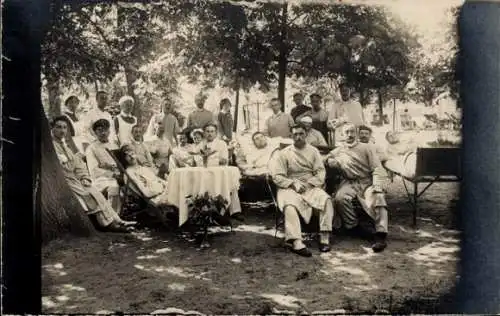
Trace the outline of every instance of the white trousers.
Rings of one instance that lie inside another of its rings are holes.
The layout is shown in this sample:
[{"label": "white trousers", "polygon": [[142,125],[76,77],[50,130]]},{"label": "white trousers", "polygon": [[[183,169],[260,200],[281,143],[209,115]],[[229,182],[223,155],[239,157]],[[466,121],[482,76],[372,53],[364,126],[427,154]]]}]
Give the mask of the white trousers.
[{"label": "white trousers", "polygon": [[[285,240],[302,240],[302,232],[299,212],[296,207],[291,205],[287,205],[284,209],[285,225]],[[327,205],[321,210],[317,210],[319,213],[319,232],[332,232],[332,224],[334,215],[333,206],[331,200],[327,200]]]}]

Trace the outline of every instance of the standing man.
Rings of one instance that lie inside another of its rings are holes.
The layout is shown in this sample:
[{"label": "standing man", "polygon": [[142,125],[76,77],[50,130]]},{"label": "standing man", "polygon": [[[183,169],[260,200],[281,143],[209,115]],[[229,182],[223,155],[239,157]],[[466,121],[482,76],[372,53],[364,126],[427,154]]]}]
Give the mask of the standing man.
[{"label": "standing man", "polygon": [[163,134],[161,136],[163,140],[167,140],[174,147],[176,143],[176,136],[181,130],[177,117],[173,113],[173,108],[171,103],[168,100],[163,106],[163,113],[164,113],[162,121]]},{"label": "standing man", "polygon": [[345,83],[339,85],[342,101],[339,103],[334,103],[329,113],[328,120],[328,128],[332,131],[334,135],[333,139],[335,140],[335,132],[337,128],[347,123],[351,123],[355,125],[356,128],[360,126],[365,124],[364,113],[361,104],[351,99],[351,90]]},{"label": "standing man", "polygon": [[302,240],[301,227],[299,215],[309,224],[313,210],[319,211],[319,228],[320,232],[319,249],[322,253],[330,251],[329,240],[331,232],[334,212],[331,198],[323,189],[325,182],[326,173],[322,158],[318,150],[306,142],[306,132],[303,126],[297,125],[292,128],[293,145],[287,147],[279,152],[271,160],[269,166],[271,177],[278,188],[277,195],[278,206],[284,214],[285,220],[285,237],[287,244],[293,252],[301,256],[309,257],[313,254],[307,249]]},{"label": "standing man", "polygon": [[79,118],[76,112],[78,108],[80,101],[77,96],[71,95],[66,99],[64,103],[64,107],[62,111],[64,116],[68,119],[68,131],[66,134],[66,142],[67,144],[74,154],[79,154],[82,158],[84,149],[78,146],[83,144],[77,144],[78,142],[76,138],[80,136],[81,132],[77,125]]},{"label": "standing man", "polygon": [[[89,143],[96,139],[96,136],[93,129],[93,126],[95,122],[101,119],[107,120],[111,127],[113,123],[112,115],[107,111],[108,103],[108,94],[104,91],[97,91],[96,97],[97,107],[89,111],[87,114],[85,127],[90,136]],[[116,134],[114,129],[109,130],[109,143],[113,145],[113,149],[118,149],[117,139]]]},{"label": "standing man", "polygon": [[232,140],[233,126],[234,122],[233,121],[233,116],[231,112],[231,101],[227,98],[223,98],[220,103],[220,111],[218,115],[219,134],[224,141],[228,142]]},{"label": "standing man", "polygon": [[117,136],[120,147],[126,144],[130,144],[133,140],[132,133],[132,129],[137,123],[137,119],[132,113],[134,106],[134,99],[130,96],[124,96],[119,99],[119,104],[121,111],[114,119],[114,130]]},{"label": "standing man", "polygon": [[270,107],[273,111],[273,115],[267,119],[263,133],[270,137],[278,137],[289,138],[290,136],[291,127],[294,126],[294,121],[291,115],[281,111],[281,101],[277,98],[273,98],[270,102]]},{"label": "standing man", "polygon": [[207,100],[207,96],[201,93],[195,96],[195,102],[197,109],[188,115],[187,128],[191,130],[197,128],[204,128],[207,124],[214,123],[214,114],[210,111],[204,108],[206,100]]},{"label": "standing man", "polygon": [[345,144],[336,148],[330,152],[326,160],[327,165],[340,171],[343,178],[338,190],[334,195],[335,205],[343,224],[346,229],[351,229],[358,228],[362,215],[354,205],[352,200],[357,199],[363,208],[359,211],[366,213],[370,219],[375,232],[375,242],[372,247],[374,252],[382,252],[387,246],[386,239],[388,231],[388,220],[387,205],[385,199],[383,187],[385,186],[386,174],[374,150],[369,144],[361,143],[357,140],[357,136],[356,127],[352,124],[345,124],[344,129],[347,138]]},{"label": "standing man", "polygon": [[294,121],[296,121],[297,117],[298,117],[304,113],[309,111],[312,109],[311,108],[303,104],[304,98],[303,94],[301,93],[295,93],[293,96],[293,100],[296,106],[295,107],[291,109],[290,115],[291,115]]},{"label": "standing man", "polygon": [[312,108],[308,111],[298,116],[295,120],[297,122],[305,115],[311,116],[312,120],[312,128],[313,128],[321,133],[325,139],[328,139],[328,128],[327,124],[328,120],[328,114],[322,107],[322,98],[319,94],[315,93],[310,95],[310,103]]}]

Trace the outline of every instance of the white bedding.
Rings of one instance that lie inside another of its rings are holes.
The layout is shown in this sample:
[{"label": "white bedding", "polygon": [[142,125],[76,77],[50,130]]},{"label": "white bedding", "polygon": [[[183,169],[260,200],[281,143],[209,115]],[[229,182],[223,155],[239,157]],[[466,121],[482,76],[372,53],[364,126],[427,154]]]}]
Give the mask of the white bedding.
[{"label": "white bedding", "polygon": [[393,156],[388,159],[384,164],[387,169],[394,172],[398,173],[408,178],[414,178],[416,173],[416,153],[412,151],[413,152],[409,152],[403,156],[397,155],[399,156]]}]

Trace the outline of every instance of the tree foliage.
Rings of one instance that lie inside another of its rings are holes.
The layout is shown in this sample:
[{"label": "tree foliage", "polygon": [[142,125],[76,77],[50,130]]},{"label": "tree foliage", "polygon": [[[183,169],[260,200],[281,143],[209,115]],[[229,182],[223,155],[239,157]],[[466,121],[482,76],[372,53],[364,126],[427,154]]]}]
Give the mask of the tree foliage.
[{"label": "tree foliage", "polygon": [[[136,99],[136,103],[140,104],[140,98],[135,93],[134,84],[141,79],[145,79],[147,75],[140,71],[141,67],[160,57],[168,48],[168,41],[164,40],[169,29],[169,24],[165,22],[175,11],[169,2],[158,4],[123,3],[114,4],[109,3],[90,5],[85,3],[77,5],[64,4],[54,7],[54,15],[50,29],[42,45],[42,72],[46,79],[49,90],[49,102],[54,103],[54,98],[50,99],[51,89],[56,91],[51,94],[57,94],[60,85],[68,86],[75,82],[82,84],[95,84],[97,89],[98,82],[105,87],[120,73],[125,73],[126,90],[119,93],[132,95]],[[154,87],[160,91],[165,83],[168,89],[165,93],[170,93],[175,84],[175,76],[166,76],[155,81],[162,81]]]},{"label": "tree foliage", "polygon": [[[184,34],[178,37],[176,45],[177,51],[185,57],[187,68],[192,69],[194,78],[208,78],[212,83],[215,77],[225,86],[240,86],[247,89],[257,83],[265,90],[277,82],[291,76],[313,78],[344,76],[352,86],[361,85],[367,89],[406,83],[413,69],[413,60],[409,57],[412,49],[416,46],[416,41],[402,26],[391,23],[389,14],[379,6],[333,5],[316,3],[288,4],[265,2],[253,2],[249,3],[197,1],[190,14],[191,23],[184,26]],[[353,42],[353,38],[362,38],[362,43]]]},{"label": "tree foliage", "polygon": [[458,43],[458,19],[460,7],[454,7],[449,10],[452,17],[452,22],[447,32],[446,37],[447,45],[443,47],[436,47],[432,52],[437,56],[428,56],[423,52],[419,54],[419,63],[414,75],[415,85],[412,89],[412,96],[418,102],[422,102],[428,106],[434,105],[436,100],[444,95],[450,97],[455,100],[459,101],[459,93],[460,73],[458,60],[459,56]]}]

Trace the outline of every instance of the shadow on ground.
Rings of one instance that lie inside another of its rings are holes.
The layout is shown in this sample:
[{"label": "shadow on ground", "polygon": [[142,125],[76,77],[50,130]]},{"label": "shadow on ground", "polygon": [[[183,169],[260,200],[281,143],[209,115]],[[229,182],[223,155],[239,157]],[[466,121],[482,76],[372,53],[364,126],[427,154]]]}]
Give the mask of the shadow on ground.
[{"label": "shadow on ground", "polygon": [[103,313],[120,311],[128,313],[173,313],[234,314],[318,313],[431,313],[444,312],[450,297],[447,293],[452,289],[456,279],[456,265],[458,253],[458,233],[449,227],[451,212],[443,192],[451,196],[456,187],[438,188],[440,198],[422,202],[424,209],[419,229],[415,231],[407,225],[411,220],[409,209],[403,200],[399,201],[389,197],[389,202],[396,210],[391,215],[391,232],[389,248],[382,254],[373,254],[367,241],[341,236],[334,238],[332,253],[319,254],[314,240],[308,241],[315,254],[312,258],[301,258],[286,251],[281,245],[281,238],[275,238],[273,213],[256,210],[246,210],[246,224],[235,227],[232,232],[215,229],[210,236],[211,247],[203,250],[172,233],[143,231],[129,235],[101,234],[93,238],[54,241],[43,249],[42,293],[44,313]]}]

